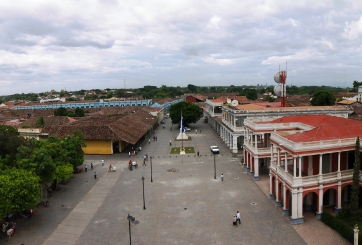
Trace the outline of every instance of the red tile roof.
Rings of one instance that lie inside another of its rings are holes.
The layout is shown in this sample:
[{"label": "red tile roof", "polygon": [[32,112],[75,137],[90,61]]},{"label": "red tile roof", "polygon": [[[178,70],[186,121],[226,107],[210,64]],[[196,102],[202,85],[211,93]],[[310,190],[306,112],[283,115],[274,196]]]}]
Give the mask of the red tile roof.
[{"label": "red tile roof", "polygon": [[305,142],[325,140],[344,139],[349,138],[353,138],[358,136],[362,139],[362,122],[343,118],[325,115],[306,115],[304,116],[288,116],[277,119],[272,121],[272,123],[285,123],[298,122],[309,125],[315,127],[314,129],[308,131],[300,132],[286,136],[284,137],[294,142]]}]

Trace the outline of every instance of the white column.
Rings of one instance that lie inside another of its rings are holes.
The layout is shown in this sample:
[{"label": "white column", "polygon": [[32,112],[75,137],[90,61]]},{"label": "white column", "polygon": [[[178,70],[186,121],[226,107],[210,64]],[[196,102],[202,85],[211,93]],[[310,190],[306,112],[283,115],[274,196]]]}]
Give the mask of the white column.
[{"label": "white column", "polygon": [[277,165],[280,166],[280,148],[277,148]]},{"label": "white column", "polygon": [[287,165],[287,152],[285,152],[284,165],[285,163],[285,172],[288,172]]},{"label": "white column", "polygon": [[303,189],[304,188],[300,187],[298,193],[298,213],[297,211],[298,218],[304,217],[303,216]]},{"label": "white column", "polygon": [[257,135],[255,133],[255,147],[257,150]]},{"label": "white column", "polygon": [[286,203],[287,203],[286,192],[286,186],[284,181],[283,184],[283,209],[286,210],[287,210]]},{"label": "white column", "polygon": [[298,217],[298,192],[297,188],[293,188],[292,191],[292,204],[291,202],[290,207],[292,207],[292,211],[291,216],[292,219],[297,219]]},{"label": "white column", "polygon": [[273,190],[272,186],[273,188],[272,182],[272,178],[273,178],[272,174],[269,174],[269,186],[270,186],[269,190],[270,188],[269,193],[271,195],[273,194]]},{"label": "white column", "polygon": [[293,177],[296,178],[296,158],[297,157],[293,156]]},{"label": "white column", "polygon": [[238,152],[237,145],[237,136],[233,135],[233,139],[232,143],[233,141],[232,147],[232,151],[233,153],[237,153]]},{"label": "white column", "polygon": [[320,154],[319,163],[319,175],[322,175],[322,156],[324,155]]},{"label": "white column", "polygon": [[320,214],[322,213],[323,201],[323,185],[320,185],[319,188],[319,200],[318,213]]},{"label": "white column", "polygon": [[336,171],[340,172],[340,164],[341,152],[338,152],[338,170]]},{"label": "white column", "polygon": [[301,173],[302,167],[302,156],[299,156],[299,177],[302,177],[302,171]]},{"label": "white column", "polygon": [[337,209],[341,209],[341,202],[342,196],[341,198],[342,193],[341,188],[342,184],[340,180],[338,181],[337,196]]},{"label": "white column", "polygon": [[259,159],[256,155],[254,158],[254,180],[259,180]]}]

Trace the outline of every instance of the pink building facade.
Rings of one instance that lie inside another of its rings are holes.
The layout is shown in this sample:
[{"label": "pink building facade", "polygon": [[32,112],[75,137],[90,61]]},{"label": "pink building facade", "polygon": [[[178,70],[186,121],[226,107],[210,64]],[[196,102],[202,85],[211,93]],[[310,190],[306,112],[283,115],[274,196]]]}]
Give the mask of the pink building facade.
[{"label": "pink building facade", "polygon": [[244,123],[244,165],[257,182],[261,170],[269,169],[270,199],[275,200],[276,206],[282,207],[283,214],[290,216],[292,225],[304,223],[304,212],[316,212],[316,218],[320,218],[324,207],[333,207],[337,213],[344,203],[348,203],[350,198],[352,182],[356,138],[362,136],[362,122],[349,119],[321,114],[321,115],[287,116],[276,118],[267,118],[263,117],[246,119]]}]

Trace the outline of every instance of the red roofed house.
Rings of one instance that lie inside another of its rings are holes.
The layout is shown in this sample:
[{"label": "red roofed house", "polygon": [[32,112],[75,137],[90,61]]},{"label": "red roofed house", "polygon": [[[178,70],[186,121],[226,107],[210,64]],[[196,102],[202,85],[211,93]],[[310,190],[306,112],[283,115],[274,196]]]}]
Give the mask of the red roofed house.
[{"label": "red roofed house", "polygon": [[254,178],[258,181],[260,170],[266,167],[270,169],[269,175],[270,185],[270,199],[276,200],[276,206],[281,206],[285,215],[291,215],[291,224],[300,224],[304,222],[304,211],[315,211],[319,219],[324,207],[334,207],[336,212],[340,211],[343,202],[348,202],[350,198],[352,182],[356,137],[362,137],[362,122],[334,116],[318,114],[320,115],[297,115],[280,117],[276,119],[263,117],[255,118],[249,118],[244,121],[245,138],[244,145],[244,165]]}]

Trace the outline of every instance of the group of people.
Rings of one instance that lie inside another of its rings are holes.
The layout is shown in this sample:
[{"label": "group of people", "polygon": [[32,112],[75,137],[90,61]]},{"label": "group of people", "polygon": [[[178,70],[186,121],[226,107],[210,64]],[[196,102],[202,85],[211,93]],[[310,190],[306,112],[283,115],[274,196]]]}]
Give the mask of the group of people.
[{"label": "group of people", "polygon": [[[94,174],[94,178],[97,179],[97,173],[94,169],[94,167],[93,163],[90,164],[91,170],[92,170]],[[87,172],[88,167],[86,163],[84,166],[84,171]],[[103,167],[104,165],[104,161],[102,158],[101,163]]]}]

